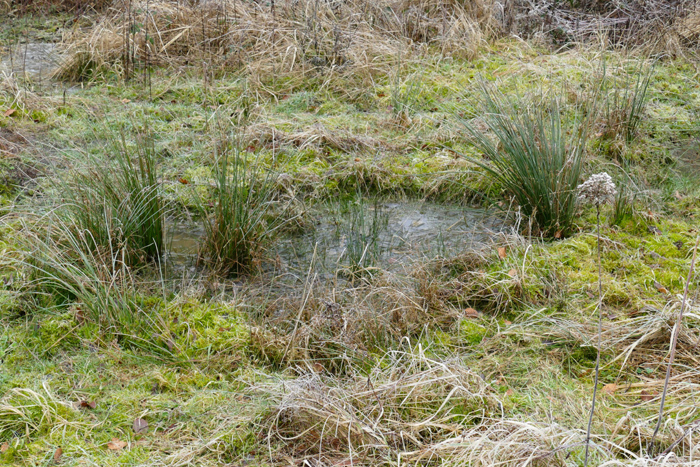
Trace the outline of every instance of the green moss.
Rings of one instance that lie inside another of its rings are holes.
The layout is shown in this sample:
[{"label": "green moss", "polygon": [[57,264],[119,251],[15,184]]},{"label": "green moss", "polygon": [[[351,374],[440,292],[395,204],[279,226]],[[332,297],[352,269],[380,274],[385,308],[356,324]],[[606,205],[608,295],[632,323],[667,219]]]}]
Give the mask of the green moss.
[{"label": "green moss", "polygon": [[466,343],[472,345],[477,345],[481,343],[483,339],[489,335],[490,333],[487,327],[471,319],[464,319],[460,321],[458,326],[460,339]]},{"label": "green moss", "polygon": [[186,355],[191,358],[206,358],[214,355],[221,354],[242,356],[247,341],[249,337],[249,329],[239,311],[232,307],[222,304],[187,302],[180,307],[173,317],[174,325],[170,328],[175,340],[175,344],[180,344]]}]

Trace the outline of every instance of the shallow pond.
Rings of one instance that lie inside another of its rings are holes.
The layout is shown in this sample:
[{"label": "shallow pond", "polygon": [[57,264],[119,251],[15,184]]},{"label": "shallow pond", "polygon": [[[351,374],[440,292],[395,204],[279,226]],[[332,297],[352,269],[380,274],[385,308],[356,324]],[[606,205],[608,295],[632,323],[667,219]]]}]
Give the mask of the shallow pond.
[{"label": "shallow pond", "polygon": [[60,65],[61,58],[55,43],[39,42],[29,42],[31,43],[19,44],[13,47],[10,53],[0,58],[0,72],[4,72],[8,74],[12,73],[16,76],[25,76],[37,81],[41,81],[50,77],[56,68]]},{"label": "shallow pond", "polygon": [[[489,243],[494,236],[506,228],[503,222],[484,210],[427,202],[396,202],[336,203],[317,208],[313,225],[302,233],[284,235],[275,243],[272,258],[276,260],[271,268],[274,272],[303,280],[311,271],[323,279],[333,278],[338,271],[350,271],[379,269],[397,272],[415,262],[440,255],[449,256],[473,249],[478,249]],[[189,269],[194,270],[198,248],[204,233],[199,224],[180,223],[172,226],[169,260],[176,270]]]}]

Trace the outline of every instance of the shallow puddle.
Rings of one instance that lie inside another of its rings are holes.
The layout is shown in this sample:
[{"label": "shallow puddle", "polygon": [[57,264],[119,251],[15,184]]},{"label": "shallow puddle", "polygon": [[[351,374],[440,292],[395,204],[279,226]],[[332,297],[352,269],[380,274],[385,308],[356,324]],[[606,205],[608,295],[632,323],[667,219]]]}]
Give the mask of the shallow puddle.
[{"label": "shallow puddle", "polygon": [[54,71],[60,64],[61,58],[55,43],[37,42],[21,44],[14,47],[12,51],[7,55],[0,58],[0,72],[12,73],[16,76],[25,76],[38,81],[48,79]]},{"label": "shallow puddle", "polygon": [[[494,231],[499,230],[499,224],[492,216],[488,216],[484,211],[424,202],[408,202],[404,203],[381,203],[362,207],[343,212],[325,212],[312,231],[296,237],[282,239],[278,244],[278,254],[285,269],[303,273],[308,271],[313,258],[315,271],[322,275],[333,275],[337,270],[368,267],[374,267],[385,270],[398,270],[415,262],[440,255],[445,256],[455,254],[468,249],[477,247],[490,239]],[[358,219],[358,210],[363,210],[362,218]]]},{"label": "shallow puddle", "polygon": [[[505,228],[503,222],[484,210],[426,202],[369,203],[362,205],[328,206],[318,209],[314,216],[316,221],[312,227],[303,233],[283,236],[275,243],[273,256],[274,265],[269,267],[279,274],[287,274],[300,280],[306,277],[309,271],[327,279],[335,276],[337,271],[367,268],[375,268],[391,271],[399,271],[415,262],[438,256],[450,256],[481,247],[490,242],[494,235]],[[171,227],[171,243],[169,260],[175,269],[194,269],[198,249],[204,233],[200,225],[192,224],[176,224]]]}]

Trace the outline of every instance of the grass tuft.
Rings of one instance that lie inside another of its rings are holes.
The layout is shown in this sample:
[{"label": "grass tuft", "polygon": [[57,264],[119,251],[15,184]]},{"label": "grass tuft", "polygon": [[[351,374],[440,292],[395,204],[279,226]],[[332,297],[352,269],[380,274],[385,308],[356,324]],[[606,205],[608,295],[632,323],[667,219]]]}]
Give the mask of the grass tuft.
[{"label": "grass tuft", "polygon": [[559,237],[569,233],[573,224],[576,202],[576,189],[581,173],[586,142],[588,138],[588,123],[585,119],[569,124],[563,119],[560,99],[553,98],[547,103],[528,103],[521,99],[516,100],[484,85],[481,89],[483,115],[482,120],[495,139],[483,132],[474,120],[463,120],[471,143],[484,153],[487,160],[475,159],[471,160],[481,167],[515,199],[525,215],[533,221],[537,230],[541,235]]},{"label": "grass tuft", "polygon": [[272,174],[263,170],[261,166],[246,159],[236,148],[230,157],[227,151],[217,157],[215,172],[213,200],[213,212],[208,213],[202,200],[199,200],[199,209],[204,217],[205,237],[200,254],[200,259],[209,264],[216,273],[222,275],[235,275],[252,272],[283,222],[279,218],[273,217],[273,211],[275,195],[275,180]]},{"label": "grass tuft", "polygon": [[149,261],[158,260],[163,255],[164,235],[164,216],[166,208],[162,195],[157,173],[155,143],[151,135],[141,134],[137,138],[135,147],[128,144],[123,134],[120,139],[113,140],[107,148],[107,155],[104,159],[88,156],[84,167],[73,174],[65,175],[71,179],[66,181],[62,178],[57,184],[66,203],[55,212],[66,220],[61,225],[76,228],[74,235],[87,242],[87,246],[99,254],[118,257],[127,267],[142,265]]},{"label": "grass tuft", "polygon": [[0,439],[8,439],[13,436],[25,436],[29,437],[42,432],[64,428],[72,423],[72,419],[75,418],[75,409],[69,404],[60,400],[45,387],[39,392],[24,388],[15,388],[7,392],[0,402]]}]

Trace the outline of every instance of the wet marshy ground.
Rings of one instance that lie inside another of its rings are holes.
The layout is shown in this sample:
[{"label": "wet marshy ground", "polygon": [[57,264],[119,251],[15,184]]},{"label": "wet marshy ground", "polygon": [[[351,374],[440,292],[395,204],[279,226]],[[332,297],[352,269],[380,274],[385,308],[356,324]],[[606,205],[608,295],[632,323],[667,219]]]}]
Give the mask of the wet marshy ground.
[{"label": "wet marshy ground", "polygon": [[[491,212],[485,210],[423,201],[400,201],[362,200],[358,201],[327,203],[312,210],[312,225],[300,232],[282,234],[273,247],[265,270],[285,275],[295,281],[303,282],[310,271],[325,281],[338,276],[338,272],[385,270],[399,273],[416,262],[439,256],[447,257],[473,249],[482,249],[500,232],[504,232],[508,227]],[[197,270],[197,255],[205,230],[195,222],[171,223],[169,262],[179,274],[188,270],[194,274]]]},{"label": "wet marshy ground", "polygon": [[45,81],[49,79],[55,70],[61,64],[61,56],[58,51],[57,44],[45,42],[29,42],[22,44],[18,44],[11,48],[8,53],[0,57],[0,72],[28,78],[34,81]]}]

